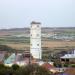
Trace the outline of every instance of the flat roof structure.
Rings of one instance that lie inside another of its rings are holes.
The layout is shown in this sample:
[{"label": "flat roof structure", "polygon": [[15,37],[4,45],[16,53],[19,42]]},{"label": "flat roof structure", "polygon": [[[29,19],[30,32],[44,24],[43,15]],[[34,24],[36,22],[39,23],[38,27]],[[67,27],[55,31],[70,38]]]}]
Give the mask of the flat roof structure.
[{"label": "flat roof structure", "polygon": [[34,24],[42,24],[39,22],[32,21],[31,24],[31,25]]},{"label": "flat roof structure", "polygon": [[63,56],[62,55],[61,59],[66,59],[75,58],[75,54],[67,54]]}]

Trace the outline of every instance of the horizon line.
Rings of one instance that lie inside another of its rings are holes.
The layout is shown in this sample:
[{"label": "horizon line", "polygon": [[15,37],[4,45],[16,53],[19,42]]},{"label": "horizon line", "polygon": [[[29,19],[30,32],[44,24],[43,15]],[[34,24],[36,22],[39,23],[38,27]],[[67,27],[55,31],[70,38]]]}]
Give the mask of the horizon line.
[{"label": "horizon line", "polygon": [[[73,27],[69,26],[70,27],[67,26],[62,27],[64,26],[60,27],[62,26],[53,27],[45,26],[40,27],[43,28],[75,28],[73,25]],[[8,28],[0,28],[0,30],[7,29],[15,29],[26,28],[31,28],[29,27],[12,27]]]}]

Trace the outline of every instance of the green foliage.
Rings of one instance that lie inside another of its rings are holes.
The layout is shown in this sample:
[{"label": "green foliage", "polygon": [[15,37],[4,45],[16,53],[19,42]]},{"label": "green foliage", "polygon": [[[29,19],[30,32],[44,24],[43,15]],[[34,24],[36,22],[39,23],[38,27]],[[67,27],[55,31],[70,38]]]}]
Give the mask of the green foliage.
[{"label": "green foliage", "polygon": [[49,71],[46,69],[35,64],[33,65],[28,65],[24,67],[22,67],[18,70],[16,71],[16,75],[51,75],[50,71]]},{"label": "green foliage", "polygon": [[0,75],[7,75],[14,72],[13,71],[10,67],[7,67],[2,64],[0,64]]},{"label": "green foliage", "polygon": [[13,64],[12,67],[13,70],[15,70],[19,69],[19,65],[15,64]]},{"label": "green foliage", "polygon": [[4,64],[0,64],[0,69],[5,68]]},{"label": "green foliage", "polygon": [[2,64],[0,66],[0,75],[52,75],[52,73],[48,70],[36,64],[29,65],[20,67],[17,65],[15,64],[11,66],[13,67],[7,67]]},{"label": "green foliage", "polygon": [[54,66],[56,67],[60,67],[58,68],[62,67],[62,64],[59,62],[60,63],[54,62]]},{"label": "green foliage", "polygon": [[70,65],[65,63],[64,66],[64,67],[68,67]]},{"label": "green foliage", "polygon": [[75,64],[71,64],[70,66],[75,68]]}]

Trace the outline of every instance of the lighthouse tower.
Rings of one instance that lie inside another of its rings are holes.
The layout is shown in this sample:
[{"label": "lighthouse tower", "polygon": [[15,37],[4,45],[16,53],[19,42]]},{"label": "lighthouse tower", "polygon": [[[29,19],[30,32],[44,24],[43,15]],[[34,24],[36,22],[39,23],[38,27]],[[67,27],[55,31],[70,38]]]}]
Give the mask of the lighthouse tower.
[{"label": "lighthouse tower", "polygon": [[33,57],[33,58],[37,59],[41,59],[42,57],[41,42],[41,23],[39,22],[33,22],[35,21],[31,22],[30,35],[30,52]]}]

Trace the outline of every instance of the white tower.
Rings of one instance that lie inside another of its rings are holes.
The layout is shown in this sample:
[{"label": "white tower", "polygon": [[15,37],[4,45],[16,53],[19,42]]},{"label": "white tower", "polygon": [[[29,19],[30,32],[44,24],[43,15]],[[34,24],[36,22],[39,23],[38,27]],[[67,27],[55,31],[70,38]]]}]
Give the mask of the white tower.
[{"label": "white tower", "polygon": [[30,34],[30,52],[33,57],[33,58],[37,59],[41,59],[42,57],[41,42],[41,23],[39,22],[33,22],[31,23]]}]

